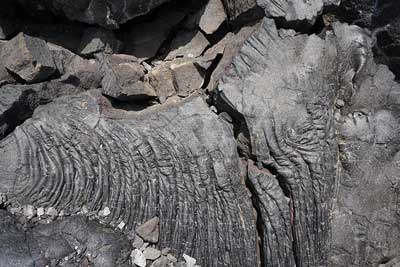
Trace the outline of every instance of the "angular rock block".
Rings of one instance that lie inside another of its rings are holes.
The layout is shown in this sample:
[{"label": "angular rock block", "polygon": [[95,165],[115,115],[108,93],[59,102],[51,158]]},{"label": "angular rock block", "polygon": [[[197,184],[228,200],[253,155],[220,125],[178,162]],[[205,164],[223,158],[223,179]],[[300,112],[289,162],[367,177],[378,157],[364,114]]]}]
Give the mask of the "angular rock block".
[{"label": "angular rock block", "polygon": [[112,31],[99,28],[89,28],[83,33],[83,37],[81,41],[80,45],[78,49],[81,55],[91,55],[95,53],[101,52],[110,53],[118,53],[122,45],[115,37]]},{"label": "angular rock block", "polygon": [[225,8],[227,12],[229,19],[232,20],[236,18],[240,15],[253,8],[257,6],[257,4],[256,0],[223,0]]},{"label": "angular rock block", "polygon": [[199,27],[207,34],[212,34],[217,31],[223,22],[227,19],[222,1],[223,0],[210,0],[206,5],[200,12]]},{"label": "angular rock block", "polygon": [[0,158],[0,192],[7,194],[9,205],[30,204],[36,207],[52,207],[74,213],[80,212],[83,208],[95,214],[109,206],[111,214],[98,220],[111,226],[124,225],[123,230],[128,231],[156,216],[159,220],[160,234],[157,246],[174,248],[179,255],[186,254],[198,259],[202,266],[257,266],[257,248],[255,219],[249,194],[239,176],[239,160],[231,126],[217,117],[199,96],[193,96],[179,103],[166,103],[164,107],[155,107],[139,112],[129,112],[112,109],[98,90],[87,93],[71,97],[62,97],[47,105],[37,108],[33,117],[0,142],[0,152],[5,156]]},{"label": "angular rock block", "polygon": [[104,94],[120,100],[141,99],[156,97],[156,93],[149,83],[144,81],[145,73],[144,69],[137,61],[136,57],[125,55],[103,55],[102,59],[102,70],[103,74],[102,85],[102,90]]},{"label": "angular rock block", "polygon": [[182,31],[177,34],[175,39],[171,43],[171,50],[166,57],[166,60],[171,60],[177,57],[185,57],[194,58],[199,57],[208,46],[209,44],[208,40],[205,37],[200,31]]},{"label": "angular rock block", "polygon": [[20,33],[10,41],[3,45],[0,52],[1,62],[6,69],[28,83],[34,83],[42,81],[48,78],[53,74],[56,68],[50,51],[47,45],[43,40]]}]

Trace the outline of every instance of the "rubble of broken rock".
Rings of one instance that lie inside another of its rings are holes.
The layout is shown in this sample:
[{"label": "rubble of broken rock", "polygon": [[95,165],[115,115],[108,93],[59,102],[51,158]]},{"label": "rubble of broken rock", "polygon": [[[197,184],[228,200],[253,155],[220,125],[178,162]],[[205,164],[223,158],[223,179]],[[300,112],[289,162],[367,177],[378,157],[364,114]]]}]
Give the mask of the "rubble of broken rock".
[{"label": "rubble of broken rock", "polygon": [[277,266],[298,267],[393,267],[400,265],[400,167],[398,163],[400,158],[400,4],[393,0],[273,0],[125,0],[48,0],[44,1],[2,0],[0,9],[0,266],[15,267],[106,267],[115,266],[164,267]]}]

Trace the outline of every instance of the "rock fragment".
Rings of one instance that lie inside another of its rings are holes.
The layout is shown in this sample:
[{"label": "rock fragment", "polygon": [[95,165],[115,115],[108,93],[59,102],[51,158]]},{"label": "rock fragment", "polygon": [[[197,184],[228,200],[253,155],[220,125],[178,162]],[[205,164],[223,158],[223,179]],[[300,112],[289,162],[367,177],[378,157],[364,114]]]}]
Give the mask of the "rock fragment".
[{"label": "rock fragment", "polygon": [[240,15],[256,7],[257,3],[256,0],[223,0],[224,2],[225,10],[226,8],[230,20],[234,20],[236,18]]},{"label": "rock fragment", "polygon": [[199,31],[180,31],[171,43],[171,50],[166,57],[166,60],[171,60],[178,57],[182,57],[195,58],[200,56],[203,52],[209,45],[208,41],[203,34]]},{"label": "rock fragment", "polygon": [[161,103],[165,102],[167,98],[173,96],[176,92],[172,72],[168,64],[160,64],[151,70],[148,74],[148,79],[150,84],[154,89]]},{"label": "rock fragment", "polygon": [[34,207],[31,205],[27,205],[23,207],[23,212],[24,216],[28,218],[29,219],[34,218],[32,217],[36,216],[37,211],[36,211],[35,207]]},{"label": "rock fragment", "polygon": [[140,250],[136,249],[132,251],[131,256],[133,264],[140,267],[145,267],[146,265],[146,259],[144,255]]},{"label": "rock fragment", "polygon": [[171,266],[170,264],[171,262],[167,257],[161,256],[161,257],[154,261],[150,266],[151,267],[164,267]]},{"label": "rock fragment", "polygon": [[152,98],[157,96],[153,88],[144,80],[145,74],[144,68],[138,63],[136,57],[125,55],[114,55],[103,55],[102,61],[103,61],[101,68],[104,76],[102,80],[102,90],[104,94],[119,100],[130,100]]},{"label": "rock fragment", "polygon": [[177,262],[176,256],[175,258],[172,254],[168,253],[167,255],[167,259],[172,262]]},{"label": "rock fragment", "polygon": [[196,263],[196,259],[195,259],[192,257],[188,255],[184,254],[183,253],[183,258],[185,259],[187,266],[188,267],[195,267]]},{"label": "rock fragment", "polygon": [[3,45],[0,54],[2,64],[6,69],[28,83],[36,83],[44,80],[50,77],[56,69],[53,59],[47,44],[43,40],[20,33],[10,41]]},{"label": "rock fragment", "polygon": [[227,18],[225,12],[223,4],[220,0],[210,0],[206,5],[204,9],[200,11],[201,15],[199,22],[199,27],[207,34],[213,34]]},{"label": "rock fragment", "polygon": [[157,249],[149,247],[148,247],[143,251],[143,255],[144,255],[146,259],[150,260],[154,260],[158,259],[161,255],[161,251]]},{"label": "rock fragment", "polygon": [[45,216],[45,211],[43,207],[39,207],[37,210],[37,215],[39,218],[43,216],[44,214]]},{"label": "rock fragment", "polygon": [[204,76],[203,71],[200,66],[195,63],[191,62],[186,62],[179,64],[171,64],[171,69],[173,77],[174,83],[176,86],[177,95],[184,97],[188,96],[195,91],[201,88],[204,82]]},{"label": "rock fragment", "polygon": [[135,230],[138,235],[146,241],[153,243],[157,243],[159,238],[159,219],[158,217],[154,217],[136,228]]},{"label": "rock fragment", "polygon": [[137,235],[136,234],[134,240],[133,238],[132,247],[135,248],[140,249],[144,244],[144,240],[140,237]]},{"label": "rock fragment", "polygon": [[104,29],[95,27],[87,28],[84,33],[78,50],[81,55],[91,55],[95,53],[101,52],[110,53],[119,53],[122,43],[116,39],[113,32],[109,30]]}]

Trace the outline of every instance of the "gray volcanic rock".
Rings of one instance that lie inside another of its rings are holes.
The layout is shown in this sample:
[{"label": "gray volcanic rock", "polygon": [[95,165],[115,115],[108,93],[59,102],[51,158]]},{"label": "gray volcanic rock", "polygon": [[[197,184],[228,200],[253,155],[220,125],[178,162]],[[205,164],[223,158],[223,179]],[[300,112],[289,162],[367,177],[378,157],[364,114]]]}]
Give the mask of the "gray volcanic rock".
[{"label": "gray volcanic rock", "polygon": [[[243,116],[248,129],[242,133],[249,139],[251,155],[263,166],[274,170],[281,187],[269,193],[267,188],[263,189],[258,188],[257,184],[253,185],[259,193],[280,195],[280,203],[267,211],[279,210],[283,219],[291,212],[290,227],[293,232],[293,255],[287,250],[280,253],[270,252],[270,248],[278,249],[288,239],[287,226],[278,217],[272,217],[262,211],[261,219],[265,226],[264,239],[274,243],[263,243],[262,250],[267,257],[264,261],[272,266],[280,266],[293,263],[293,256],[300,266],[318,266],[326,264],[326,255],[329,243],[329,209],[335,177],[335,148],[333,122],[333,112],[336,83],[335,79],[336,61],[336,49],[333,34],[328,32],[325,40],[313,35],[301,35],[281,37],[272,20],[264,19],[257,29],[244,44],[219,82],[219,97],[232,112],[233,117]],[[290,205],[281,210],[278,208],[284,205],[283,193],[290,201]],[[256,194],[261,206],[268,200],[266,196]],[[284,240],[271,238],[277,235],[286,236]],[[260,183],[252,177],[250,181]],[[278,228],[268,227],[276,224]],[[265,179],[271,175],[265,174]]]},{"label": "gray volcanic rock", "polygon": [[247,267],[392,267],[400,265],[400,84],[395,80],[400,78],[400,3],[392,0],[367,1],[363,0],[176,0],[164,5],[168,0],[2,0],[0,6],[0,266],[107,267],[111,266],[198,267],[242,266]]},{"label": "gray volcanic rock", "polygon": [[76,0],[72,1],[68,0],[51,0],[41,1],[37,0],[33,1],[29,0],[18,0],[25,8],[30,13],[34,16],[38,16],[43,15],[43,12],[46,11],[55,15],[64,14],[69,19],[91,24],[97,24],[106,28],[114,29],[119,27],[119,25],[133,18],[147,13],[151,10],[163,3],[167,2],[169,0]]},{"label": "gray volcanic rock", "polygon": [[[399,256],[400,246],[399,241],[399,207],[398,202],[399,174],[400,114],[399,106],[400,85],[393,81],[394,76],[385,65],[376,65],[371,56],[371,41],[368,36],[362,33],[362,29],[358,27],[337,24],[333,27],[337,33],[348,38],[351,36],[363,38],[364,59],[356,70],[352,83],[352,93],[342,97],[346,104],[340,111],[339,130],[340,171],[335,192],[335,204],[332,213],[332,252],[330,256],[331,266],[377,266],[382,263],[391,261],[396,262],[395,258]],[[351,42],[341,42],[341,56],[346,58]]]},{"label": "gray volcanic rock", "polygon": [[153,243],[157,243],[159,239],[159,217],[155,217],[138,226],[135,230],[136,233],[146,241]]},{"label": "gray volcanic rock", "polygon": [[230,19],[232,20],[236,18],[247,11],[251,10],[253,8],[257,6],[256,0],[223,0],[225,8]]},{"label": "gray volcanic rock", "polygon": [[270,17],[279,18],[283,18],[287,22],[296,22],[305,21],[311,24],[315,22],[317,16],[322,10],[324,4],[322,0],[308,0],[304,1],[292,0],[278,0],[274,1],[266,0],[257,0],[257,4],[264,10],[266,15]]},{"label": "gray volcanic rock", "polygon": [[96,214],[106,206],[111,208],[110,216],[99,219],[109,225],[117,226],[124,222],[126,231],[136,228],[138,224],[155,216],[160,217],[160,247],[171,247],[181,254],[188,252],[204,266],[219,266],[225,262],[237,266],[253,266],[257,264],[255,221],[249,196],[239,177],[238,156],[231,126],[220,120],[208,107],[200,97],[192,97],[181,103],[171,103],[162,108],[156,107],[140,112],[121,112],[103,104],[107,101],[96,91],[71,97],[63,97],[36,110],[33,117],[0,142],[1,152],[5,156],[0,159],[1,182],[0,191],[8,196],[9,203],[30,204],[34,206],[53,207],[73,213],[80,211],[84,205],[88,211]]},{"label": "gray volcanic rock", "polygon": [[0,233],[1,247],[0,260],[2,266],[15,267],[53,266],[57,263],[61,266],[71,266],[67,264],[73,264],[73,266],[81,266],[86,262],[92,266],[101,267],[115,266],[122,267],[128,267],[129,247],[129,243],[121,234],[115,233],[108,228],[82,217],[72,217],[48,224],[42,224],[34,227],[27,231],[23,231],[22,227],[18,228],[16,220],[9,214],[1,209],[0,214],[0,221],[1,229]]},{"label": "gray volcanic rock", "polygon": [[171,60],[178,57],[184,57],[195,58],[200,56],[209,44],[208,40],[205,37],[200,31],[182,31],[177,34],[176,38],[173,39],[171,43],[171,50],[166,57],[166,60]]},{"label": "gray volcanic rock", "polygon": [[267,170],[256,167],[252,161],[248,161],[248,177],[253,191],[255,195],[261,211],[262,222],[261,242],[264,249],[261,252],[265,258],[271,260],[267,262],[272,266],[295,266],[295,256],[292,245],[293,239],[292,231],[293,213],[293,209],[290,209],[291,199],[286,196],[279,184],[277,177],[273,175]]},{"label": "gray volcanic rock", "polygon": [[136,57],[125,55],[103,55],[101,59],[102,61],[102,66],[101,68],[103,73],[102,86],[102,91],[104,94],[120,100],[139,99],[156,97],[156,93],[149,83],[144,80],[145,74],[144,69],[137,61]]},{"label": "gray volcanic rock", "polygon": [[221,0],[210,0],[206,5],[203,10],[200,11],[199,27],[207,34],[211,34],[215,32],[226,19],[227,19],[226,16],[223,4]]},{"label": "gray volcanic rock", "polygon": [[32,115],[34,110],[41,104],[45,104],[62,95],[75,94],[82,91],[76,87],[60,81],[54,81],[52,82],[30,85],[5,85],[0,88],[0,92],[1,96],[0,101],[0,140],[14,129],[14,128],[27,119]]},{"label": "gray volcanic rock", "polygon": [[0,256],[0,261],[2,266],[15,267],[29,267],[34,266],[34,260],[32,257],[30,249],[26,239],[26,236],[22,229],[18,229],[16,226],[16,222],[12,216],[4,210],[0,210],[0,247],[1,251]]},{"label": "gray volcanic rock", "polygon": [[189,95],[202,87],[204,80],[204,72],[201,67],[197,64],[189,61],[190,62],[186,62],[178,64],[171,64],[170,68],[172,72],[174,84],[176,85],[176,89],[177,95],[182,96],[189,96]]},{"label": "gray volcanic rock", "polygon": [[13,73],[28,83],[33,83],[43,81],[53,74],[56,68],[51,54],[47,45],[43,40],[20,33],[15,37],[1,47],[0,56],[2,64],[7,70]]},{"label": "gray volcanic rock", "polygon": [[118,53],[122,45],[115,37],[112,31],[93,27],[94,28],[89,28],[83,33],[83,37],[78,50],[81,55],[89,55],[100,52],[111,53]]}]

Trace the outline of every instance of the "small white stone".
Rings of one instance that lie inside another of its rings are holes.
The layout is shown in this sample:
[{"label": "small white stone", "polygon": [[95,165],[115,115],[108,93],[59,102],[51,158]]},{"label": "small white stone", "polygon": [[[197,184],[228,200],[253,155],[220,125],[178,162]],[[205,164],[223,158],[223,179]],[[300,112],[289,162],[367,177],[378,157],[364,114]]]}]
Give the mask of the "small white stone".
[{"label": "small white stone", "polygon": [[87,207],[85,206],[83,206],[81,210],[81,211],[83,214],[87,214],[89,211]]},{"label": "small white stone", "polygon": [[45,213],[44,208],[43,207],[39,207],[37,210],[37,216],[40,217],[44,215]]},{"label": "small white stone", "polygon": [[183,254],[183,258],[185,259],[187,266],[188,267],[194,267],[196,263],[196,259],[193,258],[185,254]]},{"label": "small white stone", "polygon": [[125,222],[121,221],[117,227],[121,230],[125,227]]},{"label": "small white stone", "polygon": [[46,214],[49,216],[57,216],[58,214],[57,210],[53,207],[51,207],[47,209]]},{"label": "small white stone", "polygon": [[106,217],[111,214],[111,212],[109,208],[107,207],[104,208],[104,209],[99,212],[99,216],[104,217]]},{"label": "small white stone", "polygon": [[140,267],[145,267],[146,265],[146,259],[144,255],[140,250],[136,249],[132,251],[131,256],[133,264],[134,264]]},{"label": "small white stone", "polygon": [[31,205],[27,205],[23,207],[23,212],[24,216],[25,216],[29,219],[33,218],[36,214],[36,209]]}]

